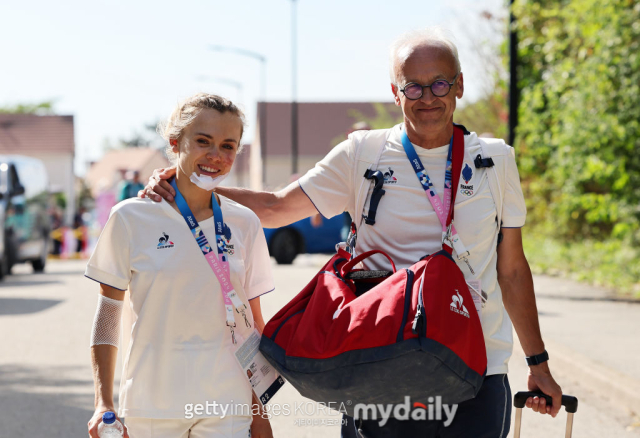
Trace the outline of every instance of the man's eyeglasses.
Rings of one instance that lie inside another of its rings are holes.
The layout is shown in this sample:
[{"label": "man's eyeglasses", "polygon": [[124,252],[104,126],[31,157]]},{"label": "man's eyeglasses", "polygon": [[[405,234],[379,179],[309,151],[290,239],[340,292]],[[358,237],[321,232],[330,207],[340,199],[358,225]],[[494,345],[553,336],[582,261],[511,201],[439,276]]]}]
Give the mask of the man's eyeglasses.
[{"label": "man's eyeglasses", "polygon": [[443,97],[447,95],[461,73],[458,72],[451,83],[445,80],[438,80],[429,85],[422,85],[412,82],[407,84],[399,90],[410,100],[417,100],[422,98],[424,88],[430,88],[433,95],[437,97]]}]

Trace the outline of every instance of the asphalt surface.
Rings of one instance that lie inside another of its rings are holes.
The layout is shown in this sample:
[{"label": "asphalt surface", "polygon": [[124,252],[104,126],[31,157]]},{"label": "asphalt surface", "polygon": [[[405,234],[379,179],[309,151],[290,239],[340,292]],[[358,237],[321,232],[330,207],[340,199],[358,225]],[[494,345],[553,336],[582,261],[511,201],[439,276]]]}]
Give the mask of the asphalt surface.
[{"label": "asphalt surface", "polygon": [[[52,261],[44,274],[33,275],[29,266],[15,266],[13,274],[0,284],[0,434],[0,438],[32,437],[87,437],[86,424],[93,412],[93,387],[89,359],[89,334],[96,303],[97,284],[82,277],[84,261]],[[580,403],[574,426],[574,437],[640,437],[640,413],[632,396],[640,378],[640,343],[638,339],[640,324],[640,304],[612,301],[606,292],[563,280],[536,276],[536,287],[543,334],[551,357],[550,365],[565,393],[578,396]],[[290,406],[292,414],[272,417],[275,437],[339,437],[339,413],[316,406],[301,396],[288,384],[272,402]],[[273,266],[277,291],[262,298],[264,317],[268,319],[303,287],[315,273],[327,256],[302,256],[291,266]],[[522,436],[564,436],[564,412],[555,419],[524,410]],[[521,350],[516,346],[510,366],[509,378],[514,392],[525,388],[527,371]]]}]

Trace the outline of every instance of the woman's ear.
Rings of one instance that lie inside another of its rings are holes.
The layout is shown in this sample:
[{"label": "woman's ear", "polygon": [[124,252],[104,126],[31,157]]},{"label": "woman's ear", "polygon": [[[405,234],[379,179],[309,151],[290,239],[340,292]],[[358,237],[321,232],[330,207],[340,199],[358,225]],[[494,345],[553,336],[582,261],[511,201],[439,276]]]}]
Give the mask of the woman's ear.
[{"label": "woman's ear", "polygon": [[176,139],[170,139],[170,146],[172,147],[172,151],[177,154],[179,151],[178,140]]}]

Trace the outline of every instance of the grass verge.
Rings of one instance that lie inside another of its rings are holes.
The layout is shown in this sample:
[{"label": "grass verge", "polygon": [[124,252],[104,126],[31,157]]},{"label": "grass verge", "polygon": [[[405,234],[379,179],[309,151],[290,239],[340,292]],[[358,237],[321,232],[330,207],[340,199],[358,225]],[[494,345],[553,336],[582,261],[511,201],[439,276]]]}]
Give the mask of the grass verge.
[{"label": "grass verge", "polygon": [[523,246],[532,271],[537,274],[565,276],[578,281],[582,281],[612,289],[618,295],[628,297],[640,298],[640,248],[629,245],[617,240],[602,242],[588,240],[568,243],[555,240],[537,233],[529,235],[523,234]]}]

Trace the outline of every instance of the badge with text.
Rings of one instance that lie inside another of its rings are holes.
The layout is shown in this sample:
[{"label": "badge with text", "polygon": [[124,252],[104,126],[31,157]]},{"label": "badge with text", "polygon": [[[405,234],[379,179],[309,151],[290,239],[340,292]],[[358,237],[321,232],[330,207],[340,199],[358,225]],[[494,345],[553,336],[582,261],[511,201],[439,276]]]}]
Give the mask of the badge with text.
[{"label": "badge with text", "polygon": [[460,185],[460,194],[471,197],[474,193],[474,185],[470,183],[473,177],[473,169],[468,165],[470,164],[465,163],[464,167],[461,174],[462,178]]},{"label": "badge with text", "polygon": [[481,310],[485,307],[488,296],[485,291],[482,290],[481,285],[482,284],[480,279],[476,279],[472,280],[465,280],[471,293],[472,298],[479,317],[481,317]]},{"label": "badge with text", "polygon": [[254,392],[262,405],[266,405],[273,397],[278,390],[285,384],[284,378],[280,376],[259,350],[261,336],[257,330],[254,330],[248,338],[238,346],[235,352],[235,356],[242,369],[251,385]]}]

